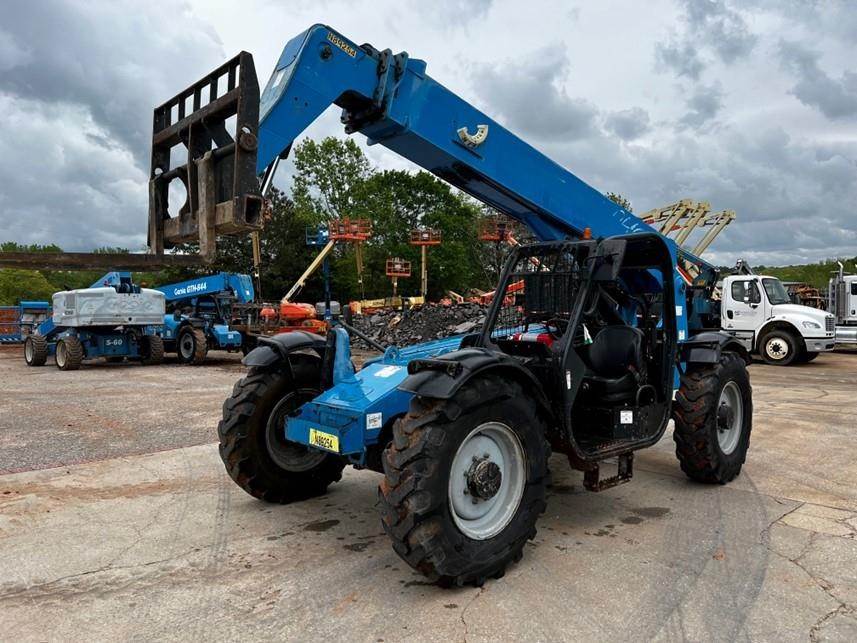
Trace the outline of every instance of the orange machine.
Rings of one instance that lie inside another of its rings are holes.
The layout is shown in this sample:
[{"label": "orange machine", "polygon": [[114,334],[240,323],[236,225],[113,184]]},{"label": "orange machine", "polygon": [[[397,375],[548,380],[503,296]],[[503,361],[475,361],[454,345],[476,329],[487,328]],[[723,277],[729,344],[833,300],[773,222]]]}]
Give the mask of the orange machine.
[{"label": "orange machine", "polygon": [[280,302],[279,313],[279,324],[278,333],[289,332],[296,330],[304,330],[321,334],[326,333],[328,328],[327,323],[323,320],[317,319],[316,309],[312,304],[291,302],[284,300]]}]

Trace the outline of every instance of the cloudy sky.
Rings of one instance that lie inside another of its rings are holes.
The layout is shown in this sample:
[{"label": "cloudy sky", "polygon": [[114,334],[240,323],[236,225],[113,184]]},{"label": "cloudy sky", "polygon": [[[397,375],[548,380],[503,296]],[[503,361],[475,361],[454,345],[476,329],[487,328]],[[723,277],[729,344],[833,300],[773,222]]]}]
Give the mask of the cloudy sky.
[{"label": "cloudy sky", "polygon": [[[526,1],[436,0],[432,2],[307,0],[242,2],[204,0],[72,2],[34,0],[5,5],[0,40],[0,240],[58,244],[68,250],[89,250],[100,245],[145,246],[151,109],[242,49],[253,52],[261,82],[265,81],[285,41],[315,22],[327,23],[354,40],[427,60],[430,74],[600,190],[624,193],[638,213],[685,197],[710,201],[714,209],[736,209],[739,218],[708,252],[713,261],[731,265],[739,256],[757,264],[781,264],[857,254],[857,57],[857,11],[853,2],[785,0]],[[343,135],[336,111],[329,111],[307,131],[310,136]],[[412,167],[377,146],[366,151],[382,167]],[[289,187],[288,166],[277,177],[281,187]]]}]

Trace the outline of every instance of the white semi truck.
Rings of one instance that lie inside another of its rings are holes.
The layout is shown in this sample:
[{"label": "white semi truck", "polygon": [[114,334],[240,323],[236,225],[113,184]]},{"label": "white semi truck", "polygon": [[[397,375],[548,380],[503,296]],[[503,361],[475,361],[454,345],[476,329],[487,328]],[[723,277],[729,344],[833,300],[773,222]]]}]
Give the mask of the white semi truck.
[{"label": "white semi truck", "polygon": [[844,265],[839,261],[839,272],[830,279],[828,294],[828,310],[835,315],[835,340],[837,344],[844,344],[857,345],[857,275],[844,275]]},{"label": "white semi truck", "polygon": [[834,347],[835,323],[834,316],[822,310],[792,303],[785,288],[778,278],[753,274],[747,269],[745,273],[725,277],[722,287],[721,308],[721,328],[736,337],[752,352],[757,354],[769,364],[784,365],[811,361],[823,352],[832,351]]}]

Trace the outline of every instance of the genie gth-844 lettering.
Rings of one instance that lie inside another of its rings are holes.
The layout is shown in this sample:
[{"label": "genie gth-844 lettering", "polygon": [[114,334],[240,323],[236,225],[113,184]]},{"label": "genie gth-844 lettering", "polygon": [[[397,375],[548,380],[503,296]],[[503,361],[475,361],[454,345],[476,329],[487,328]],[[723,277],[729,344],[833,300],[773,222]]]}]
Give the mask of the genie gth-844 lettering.
[{"label": "genie gth-844 lettering", "polygon": [[[513,248],[485,323],[479,332],[400,349],[393,346],[355,372],[346,329],[337,326],[325,337],[300,331],[265,339],[244,360],[249,370],[225,402],[219,430],[221,456],[230,476],[246,492],[265,501],[286,503],[324,494],[347,464],[383,473],[379,491],[382,521],[397,553],[414,568],[443,584],[480,583],[503,574],[508,563],[519,559],[545,505],[549,453],[564,453],[571,466],[584,472],[585,487],[596,492],[632,478],[634,452],[658,443],[672,417],[677,456],[686,475],[703,483],[727,483],[739,474],[748,449],[753,411],[746,350],[736,339],[719,331],[719,303],[711,299],[718,271],[614,203],[427,75],[426,62],[354,42],[325,26],[317,24],[288,42],[260,99],[251,56],[245,52],[155,110],[149,231],[153,252],[194,237],[210,252],[216,236],[256,229],[264,186],[295,140],[330,104],[340,106],[346,133],[360,133],[417,164],[530,229],[540,243]],[[183,180],[191,199],[178,211],[170,211],[167,195],[171,180]],[[187,162],[170,168],[170,149],[187,146]],[[608,478],[600,474],[605,459],[618,461],[618,473]],[[223,124],[233,115],[237,124],[231,133]]]}]

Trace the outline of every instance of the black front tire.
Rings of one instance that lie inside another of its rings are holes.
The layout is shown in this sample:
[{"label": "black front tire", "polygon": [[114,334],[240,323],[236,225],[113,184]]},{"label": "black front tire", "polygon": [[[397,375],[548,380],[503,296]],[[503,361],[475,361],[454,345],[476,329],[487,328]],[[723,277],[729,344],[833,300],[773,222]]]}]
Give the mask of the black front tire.
[{"label": "black front tire", "polygon": [[222,419],[217,427],[220,440],[219,452],[229,475],[243,490],[254,497],[270,502],[283,504],[322,495],[326,492],[329,485],[340,480],[345,463],[343,459],[335,454],[316,451],[295,443],[287,442],[282,434],[282,422],[287,414],[320,394],[320,360],[302,356],[292,356],[291,376],[287,364],[276,370],[251,369],[247,376],[237,382],[230,397],[223,404]]},{"label": "black front tire", "polygon": [[80,339],[75,336],[67,336],[57,342],[55,357],[56,364],[59,369],[64,371],[79,370],[85,355],[84,347]]},{"label": "black front tire", "polygon": [[157,365],[163,363],[164,353],[164,343],[162,338],[157,335],[147,335],[140,339],[141,365]]},{"label": "black front tire", "polygon": [[45,364],[48,356],[48,344],[45,337],[38,335],[31,335],[26,338],[24,347],[25,361],[29,366],[41,366]]},{"label": "black front tire", "polygon": [[758,352],[765,362],[772,365],[787,366],[794,362],[803,351],[802,343],[791,332],[781,329],[775,329],[768,332],[760,339]]},{"label": "black front tire", "polygon": [[[736,353],[724,352],[717,364],[691,366],[686,374],[681,376],[681,385],[672,411],[675,424],[673,436],[676,446],[676,453],[683,471],[690,478],[698,482],[724,484],[732,480],[739,474],[747,454],[752,426],[752,389],[744,360]],[[735,447],[725,453],[718,436],[721,427],[719,415],[723,391],[732,382],[740,393],[742,408],[742,420]]]},{"label": "black front tire", "polygon": [[[408,415],[394,423],[392,442],[384,453],[385,477],[378,492],[383,526],[399,556],[415,569],[443,586],[471,584],[480,585],[488,578],[503,576],[508,563],[520,560],[525,543],[536,535],[536,519],[545,510],[548,446],[545,439],[546,424],[519,383],[495,377],[483,377],[468,383],[449,400],[436,400],[414,397]],[[500,422],[516,434],[524,456],[523,490],[516,507],[510,507],[511,516],[498,533],[484,539],[473,538],[458,526],[453,507],[451,479],[453,463],[461,446],[479,426]]]},{"label": "black front tire", "polygon": [[180,363],[192,365],[198,365],[204,363],[207,352],[207,339],[202,329],[186,326],[180,332],[177,339],[176,346],[178,359]]}]

